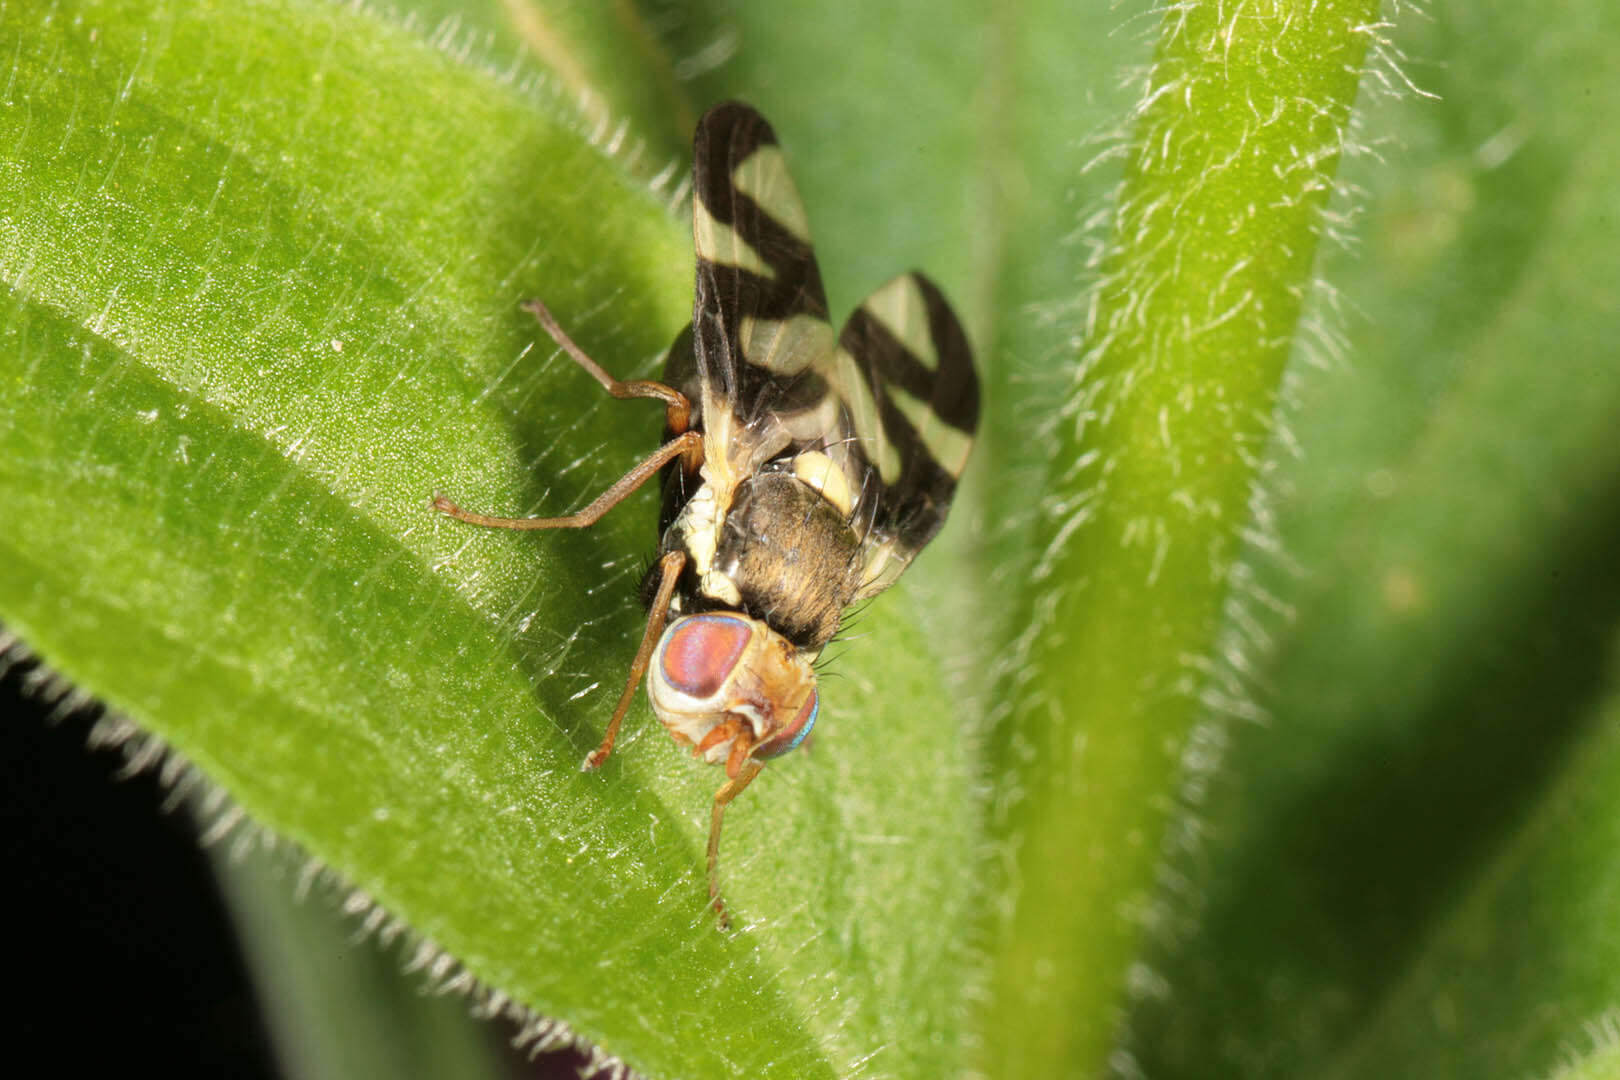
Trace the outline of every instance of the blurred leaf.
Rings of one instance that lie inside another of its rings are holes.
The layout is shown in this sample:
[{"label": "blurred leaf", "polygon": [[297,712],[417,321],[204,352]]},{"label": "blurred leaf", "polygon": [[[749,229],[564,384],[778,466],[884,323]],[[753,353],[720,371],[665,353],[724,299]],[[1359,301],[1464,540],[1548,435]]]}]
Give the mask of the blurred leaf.
[{"label": "blurred leaf", "polygon": [[985,1065],[1015,1076],[1093,1075],[1104,1067],[1160,858],[1160,844],[1191,728],[1224,676],[1220,626],[1277,395],[1306,293],[1320,229],[1377,5],[1346,2],[1314,5],[1260,4],[1229,18],[1219,4],[1194,5],[1165,12],[1158,54],[1124,152],[1126,172],[1078,367],[1051,428],[1056,446],[1041,507],[1031,589],[1016,600],[1012,668],[1003,679],[1004,713],[989,746],[992,787],[999,793],[991,834],[1007,853],[997,866],[1002,920],[995,942]]},{"label": "blurred leaf", "polygon": [[1556,1080],[1608,1080],[1620,1074],[1620,1032],[1612,1015],[1601,1024],[1594,1025],[1590,1033],[1590,1041],[1597,1042],[1597,1046],[1588,1052],[1578,1054],[1567,1053],[1565,1062],[1554,1071],[1548,1074]]},{"label": "blurred leaf", "polygon": [[[1620,694],[1611,693],[1607,702],[1577,718],[1585,730],[1573,745],[1561,749],[1555,775],[1541,789],[1525,820],[1500,835],[1492,852],[1436,918],[1427,935],[1325,1075],[1373,1078],[1398,1074],[1467,1077],[1499,1074],[1505,1065],[1526,1075],[1564,1060],[1573,1047],[1613,1035],[1620,966],[1620,931],[1613,916],[1620,903],[1620,865],[1611,856],[1620,844]],[[1607,1055],[1610,1077],[1617,1065],[1612,1044]]]},{"label": "blurred leaf", "polygon": [[401,977],[401,956],[393,949],[380,949],[360,935],[358,920],[342,920],[331,904],[330,888],[320,888],[313,897],[294,860],[264,852],[232,857],[233,844],[214,847],[216,872],[232,912],[245,955],[254,972],[267,1027],[274,1036],[283,1075],[308,1080],[431,1080],[441,1077],[496,1080],[509,1074],[509,1055],[503,1054],[496,1028],[469,1023],[467,1001],[455,993],[425,993],[422,975]]},{"label": "blurred leaf", "polygon": [[[1162,944],[1154,993],[1133,1018],[1140,1066],[1153,1076],[1500,1076],[1548,1072],[1620,998],[1613,859],[1594,855],[1612,844],[1620,786],[1602,761],[1620,597],[1613,572],[1620,535],[1620,371],[1610,358],[1620,323],[1608,284],[1620,270],[1612,234],[1620,143],[1610,136],[1617,103],[1591,88],[1615,85],[1614,15],[1603,7],[1600,26],[1539,21],[1519,5],[1442,3],[1401,29],[1405,74],[1439,99],[1404,92],[1369,109],[1363,131],[1379,143],[1348,175],[1367,191],[1363,249],[1327,263],[1349,311],[1343,361],[1304,375],[1279,478],[1278,545],[1296,570],[1259,551],[1251,624],[1272,641],[1253,675],[1271,719],[1232,730],[1233,750],[1190,827],[1209,837],[1174,908],[1189,945]],[[1268,596],[1292,617],[1280,620],[1254,597]]]}]

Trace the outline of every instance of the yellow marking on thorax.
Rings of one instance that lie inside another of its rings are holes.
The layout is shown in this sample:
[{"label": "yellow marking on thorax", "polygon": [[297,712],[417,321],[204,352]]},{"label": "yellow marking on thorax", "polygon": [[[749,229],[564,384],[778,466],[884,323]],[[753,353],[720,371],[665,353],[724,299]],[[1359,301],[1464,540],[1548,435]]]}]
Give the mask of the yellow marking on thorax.
[{"label": "yellow marking on thorax", "polygon": [[734,581],[714,567],[723,512],[719,506],[719,493],[713,484],[705,483],[688,501],[682,509],[679,522],[683,544],[691,558],[693,571],[698,576],[701,590],[704,594],[729,604],[741,605],[740,593]]},{"label": "yellow marking on thorax", "polygon": [[793,458],[793,470],[796,477],[819,493],[843,515],[848,518],[853,512],[854,498],[845,470],[837,466],[828,455],[820,451],[804,451]]}]

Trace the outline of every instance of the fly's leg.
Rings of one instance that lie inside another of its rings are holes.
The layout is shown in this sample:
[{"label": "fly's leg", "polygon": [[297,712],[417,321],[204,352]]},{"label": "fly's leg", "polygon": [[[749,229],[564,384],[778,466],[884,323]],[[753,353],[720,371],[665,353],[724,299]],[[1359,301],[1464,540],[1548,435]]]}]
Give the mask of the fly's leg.
[{"label": "fly's leg", "polygon": [[557,344],[562,349],[604,387],[611,396],[622,399],[637,398],[654,398],[666,402],[666,423],[669,431],[677,434],[686,432],[690,424],[690,402],[683,393],[663,383],[651,380],[621,381],[612,376],[585,353],[564,331],[541,300],[533,299],[523,304],[523,309],[531,313]]},{"label": "fly's leg", "polygon": [[456,519],[483,526],[519,530],[535,530],[589,527],[676,457],[702,458],[702,436],[698,431],[686,430],[631,470],[584,509],[572,515],[552,518],[538,517],[516,518],[490,516],[465,510],[443,495],[435,494],[432,504],[434,508]]},{"label": "fly's leg", "polygon": [[716,792],[711,813],[711,825],[707,850],[707,867],[710,901],[721,929],[729,928],[729,914],[720,895],[718,868],[719,845],[724,814],[727,805],[748,786],[763,768],[763,764],[754,760],[749,760],[740,767],[735,776],[729,779]]},{"label": "fly's leg", "polygon": [[686,555],[684,551],[676,550],[665,554],[657,565],[660,576],[658,591],[652,603],[643,639],[631,666],[626,685],[613,714],[601,744],[586,757],[582,765],[582,772],[597,769],[611,752],[621,725],[640,682],[650,662],[651,655],[662,634],[677,581],[685,565]]},{"label": "fly's leg", "polygon": [[702,435],[691,430],[691,404],[685,395],[671,386],[652,380],[619,381],[593,360],[563,330],[544,303],[536,298],[523,305],[562,349],[615,399],[652,398],[666,403],[666,428],[673,438],[648,459],[639,464],[582,511],[560,518],[514,518],[490,516],[467,511],[437,492],[432,503],[436,509],[460,520],[489,527],[528,530],[588,527],[670,461],[679,456],[687,474],[695,473],[703,462]]}]

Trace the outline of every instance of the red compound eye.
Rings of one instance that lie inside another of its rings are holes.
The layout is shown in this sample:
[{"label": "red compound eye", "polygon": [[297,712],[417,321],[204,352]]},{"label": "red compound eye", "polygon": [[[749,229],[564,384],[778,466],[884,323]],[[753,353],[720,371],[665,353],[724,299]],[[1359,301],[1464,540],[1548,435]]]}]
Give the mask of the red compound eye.
[{"label": "red compound eye", "polygon": [[706,615],[688,617],[671,629],[664,644],[660,663],[665,681],[673,688],[695,699],[706,699],[715,695],[722,687],[753,635],[753,628],[742,619],[728,616]]}]

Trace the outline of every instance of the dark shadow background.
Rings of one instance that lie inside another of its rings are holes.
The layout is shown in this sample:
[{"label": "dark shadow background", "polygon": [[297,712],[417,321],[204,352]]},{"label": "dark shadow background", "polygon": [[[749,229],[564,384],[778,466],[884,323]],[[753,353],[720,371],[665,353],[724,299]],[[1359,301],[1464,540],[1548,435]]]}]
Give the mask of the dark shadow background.
[{"label": "dark shadow background", "polygon": [[27,694],[25,664],[0,677],[0,796],[4,810],[0,860],[10,871],[11,979],[23,990],[8,1009],[8,1028],[34,1048],[70,1075],[122,1074],[138,1061],[142,1070],[180,1076],[214,1074],[266,1080],[278,1076],[267,1032],[209,866],[186,816],[158,811],[164,795],[154,775],[116,780],[123,761],[117,751],[88,751],[85,740],[100,709],[86,709],[50,724],[51,709]]},{"label": "dark shadow background", "polygon": [[[18,663],[0,677],[0,846],[0,864],[8,868],[5,893],[11,933],[7,968],[17,995],[6,1016],[18,1059],[49,1060],[62,1075],[125,1075],[137,1063],[140,1071],[177,1076],[228,1076],[245,1080],[272,1080],[282,1073],[227,911],[191,820],[181,811],[163,813],[164,791],[153,773],[120,779],[123,758],[117,750],[88,750],[87,737],[101,709],[93,706],[52,721],[53,709],[30,692],[31,663]],[[506,1049],[510,1077],[575,1077],[584,1057],[570,1050],[530,1059],[509,1049],[515,1027],[499,1020],[488,1025],[491,1042]]]}]

